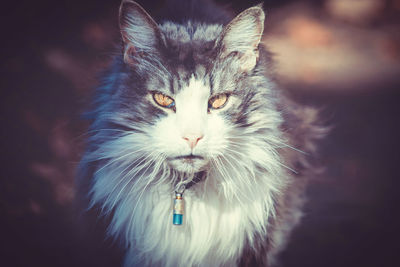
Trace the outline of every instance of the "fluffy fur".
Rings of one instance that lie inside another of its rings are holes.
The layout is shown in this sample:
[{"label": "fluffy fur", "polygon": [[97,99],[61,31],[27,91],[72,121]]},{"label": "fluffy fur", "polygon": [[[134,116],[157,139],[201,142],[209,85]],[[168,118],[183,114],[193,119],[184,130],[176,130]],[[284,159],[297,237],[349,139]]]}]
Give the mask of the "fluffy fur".
[{"label": "fluffy fur", "polygon": [[[101,214],[111,218],[107,234],[121,241],[126,251],[124,266],[230,266],[274,263],[275,256],[285,245],[289,232],[299,222],[306,179],[298,171],[307,165],[306,154],[315,151],[314,141],[323,136],[325,130],[315,125],[316,113],[313,109],[300,107],[282,95],[269,77],[270,57],[260,43],[264,22],[264,12],[260,6],[247,9],[227,24],[222,19],[216,24],[217,15],[209,14],[211,23],[207,23],[207,17],[185,21],[165,21],[157,23],[135,2],[123,1],[120,12],[120,23],[123,42],[122,54],[116,58],[97,94],[92,114],[93,118],[86,152],[81,163],[81,184],[88,183],[89,208],[98,208]],[[194,184],[184,192],[185,206],[184,224],[180,226],[172,225],[172,204],[176,184],[182,181]],[[151,96],[155,91],[174,98],[175,108],[165,108],[158,105]],[[224,108],[212,110],[208,106],[209,98],[222,93],[230,94]],[[185,136],[196,136],[198,143],[193,147],[189,146]],[[200,157],[191,160],[178,158],[192,154]],[[213,4],[204,2],[202,7]]]}]

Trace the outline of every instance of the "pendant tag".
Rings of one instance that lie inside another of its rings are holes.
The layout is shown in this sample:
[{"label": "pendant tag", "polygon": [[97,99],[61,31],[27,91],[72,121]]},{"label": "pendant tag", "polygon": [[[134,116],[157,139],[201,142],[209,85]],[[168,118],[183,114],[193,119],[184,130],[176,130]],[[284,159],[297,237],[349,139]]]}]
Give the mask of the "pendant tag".
[{"label": "pendant tag", "polygon": [[187,181],[183,180],[177,184],[175,188],[175,197],[173,207],[173,224],[176,225],[182,225],[183,222],[184,206],[183,194],[186,188]]},{"label": "pendant tag", "polygon": [[173,211],[173,224],[176,225],[182,225],[183,220],[184,208],[184,204],[182,196],[182,194],[177,192],[176,191],[175,195]]}]

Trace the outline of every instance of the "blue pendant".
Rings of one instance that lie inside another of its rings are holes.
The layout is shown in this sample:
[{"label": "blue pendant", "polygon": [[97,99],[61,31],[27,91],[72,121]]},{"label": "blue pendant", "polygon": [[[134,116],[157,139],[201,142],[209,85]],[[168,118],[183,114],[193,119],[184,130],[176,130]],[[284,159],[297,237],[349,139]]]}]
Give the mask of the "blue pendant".
[{"label": "blue pendant", "polygon": [[184,208],[184,204],[183,200],[182,195],[181,193],[175,193],[174,205],[173,210],[173,224],[176,225],[182,225],[183,220]]}]

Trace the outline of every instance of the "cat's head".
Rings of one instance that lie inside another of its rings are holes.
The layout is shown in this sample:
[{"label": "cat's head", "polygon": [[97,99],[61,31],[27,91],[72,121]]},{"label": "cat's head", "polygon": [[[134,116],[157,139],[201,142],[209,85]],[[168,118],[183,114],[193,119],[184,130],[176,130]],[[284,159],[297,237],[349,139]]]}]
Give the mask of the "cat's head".
[{"label": "cat's head", "polygon": [[125,115],[142,136],[142,145],[149,151],[164,159],[170,167],[180,172],[191,173],[203,170],[212,162],[217,163],[219,158],[229,155],[237,160],[230,160],[232,164],[238,164],[237,159],[249,157],[258,151],[250,151],[250,142],[254,150],[258,143],[263,146],[261,139],[268,135],[269,130],[275,128],[279,117],[274,111],[273,105],[268,95],[268,82],[264,78],[265,66],[260,63],[262,56],[258,49],[264,26],[264,12],[261,6],[252,7],[242,12],[226,25],[210,25],[194,22],[189,22],[183,25],[167,22],[158,25],[145,10],[133,1],[123,1],[120,10],[120,26],[123,42],[123,57],[124,73],[120,77],[122,85],[117,93],[119,106]]}]

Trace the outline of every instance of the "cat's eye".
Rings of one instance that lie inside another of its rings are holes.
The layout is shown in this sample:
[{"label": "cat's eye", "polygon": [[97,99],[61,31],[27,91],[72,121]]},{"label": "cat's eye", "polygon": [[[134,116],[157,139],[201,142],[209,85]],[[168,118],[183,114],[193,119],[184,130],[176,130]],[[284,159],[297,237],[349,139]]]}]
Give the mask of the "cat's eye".
[{"label": "cat's eye", "polygon": [[156,93],[153,93],[153,98],[156,103],[161,106],[167,108],[174,108],[175,104],[175,101],[170,97],[158,92],[154,92]]},{"label": "cat's eye", "polygon": [[210,97],[209,104],[209,108],[212,109],[219,109],[223,107],[224,107],[227,102],[228,98],[228,94],[220,94],[215,96],[211,98]]}]

